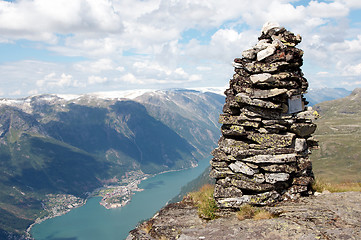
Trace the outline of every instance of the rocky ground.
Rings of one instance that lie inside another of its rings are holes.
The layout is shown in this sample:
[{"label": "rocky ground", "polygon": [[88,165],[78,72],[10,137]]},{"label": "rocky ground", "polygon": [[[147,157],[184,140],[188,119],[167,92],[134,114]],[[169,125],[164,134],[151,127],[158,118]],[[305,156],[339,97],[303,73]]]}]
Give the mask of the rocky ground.
[{"label": "rocky ground", "polygon": [[185,240],[202,239],[299,239],[361,239],[361,192],[347,192],[343,193],[329,193],[303,198],[293,202],[284,202],[278,205],[271,207],[264,207],[269,211],[279,216],[273,219],[257,220],[246,219],[242,221],[238,220],[235,213],[231,213],[225,216],[209,221],[201,220],[198,216],[196,207],[186,201],[168,205],[161,210],[151,219],[130,232],[127,240],[134,239],[181,239]]}]

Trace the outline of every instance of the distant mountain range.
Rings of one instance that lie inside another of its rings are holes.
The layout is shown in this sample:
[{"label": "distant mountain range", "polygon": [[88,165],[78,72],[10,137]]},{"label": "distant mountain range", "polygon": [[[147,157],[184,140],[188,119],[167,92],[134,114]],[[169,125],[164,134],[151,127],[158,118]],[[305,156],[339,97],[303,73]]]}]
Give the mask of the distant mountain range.
[{"label": "distant mountain range", "polygon": [[311,106],[321,102],[342,98],[347,96],[352,92],[343,88],[321,88],[319,89],[312,89],[308,90],[308,93],[304,95],[309,103],[308,105]]},{"label": "distant mountain range", "polygon": [[193,167],[197,164],[197,160],[209,155],[219,137],[218,116],[224,103],[224,97],[215,93],[187,90],[173,90],[169,91],[150,91],[126,93],[134,99],[117,98],[104,94],[75,96],[65,95],[44,95],[34,96],[23,99],[0,99],[0,229],[7,231],[20,233],[39,216],[42,209],[42,201],[47,193],[63,193],[83,197],[112,178],[121,179],[127,172],[139,170],[152,174],[172,170]]}]

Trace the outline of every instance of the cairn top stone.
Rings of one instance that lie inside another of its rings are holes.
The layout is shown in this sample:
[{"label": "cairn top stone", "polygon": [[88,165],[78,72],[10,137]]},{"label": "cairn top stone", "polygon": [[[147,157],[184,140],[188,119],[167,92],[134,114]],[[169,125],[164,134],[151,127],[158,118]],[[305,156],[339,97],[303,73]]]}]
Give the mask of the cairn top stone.
[{"label": "cairn top stone", "polygon": [[270,22],[266,22],[263,26],[262,29],[262,33],[267,34],[269,30],[273,29],[274,28],[279,28],[281,27],[279,23],[275,22],[274,22],[268,21]]}]

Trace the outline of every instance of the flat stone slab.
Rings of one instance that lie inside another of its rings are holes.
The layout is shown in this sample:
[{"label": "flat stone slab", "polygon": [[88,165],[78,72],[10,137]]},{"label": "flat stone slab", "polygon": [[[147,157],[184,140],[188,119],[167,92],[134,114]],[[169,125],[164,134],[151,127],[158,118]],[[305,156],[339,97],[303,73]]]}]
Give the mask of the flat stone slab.
[{"label": "flat stone slab", "polygon": [[290,146],[293,142],[294,137],[295,139],[295,134],[290,133],[284,134],[265,134],[259,133],[251,132],[246,134],[247,138],[258,143],[259,144],[265,147],[276,147],[281,148]]},{"label": "flat stone slab", "polygon": [[[240,189],[245,190],[258,192],[262,192],[269,191],[275,189],[275,186],[271,184],[265,183],[261,183],[261,184],[249,181],[239,180],[235,179],[231,179],[230,181],[231,185],[232,185]],[[256,194],[258,195],[254,195],[254,198],[256,198],[252,201],[259,201],[256,203],[263,204],[264,197],[262,197],[263,195],[257,196],[260,194]],[[246,201],[251,201],[248,196],[243,196],[241,197],[245,197],[240,200],[237,200],[237,204],[241,204],[245,202]],[[218,200],[217,199],[218,203],[224,202],[224,200]]]},{"label": "flat stone slab", "polygon": [[245,126],[249,126],[258,127],[260,122],[261,122],[261,118],[255,117],[254,118],[245,116],[245,115],[234,116],[230,115],[223,114],[219,116],[219,121],[217,121],[221,124],[236,125]]},{"label": "flat stone slab", "polygon": [[296,162],[296,158],[297,154],[281,154],[279,155],[258,155],[251,157],[242,159],[242,161],[246,162],[257,163],[255,164],[264,163],[285,163]]},{"label": "flat stone slab", "polygon": [[259,83],[270,82],[274,81],[274,80],[273,76],[269,73],[263,73],[259,74],[255,74],[250,76],[250,81],[251,79],[252,83]]},{"label": "flat stone slab", "polygon": [[240,161],[236,161],[236,162],[230,164],[229,167],[233,172],[238,173],[242,173],[246,175],[252,176],[257,173],[258,173],[258,170],[250,167],[246,164]]},{"label": "flat stone slab", "polygon": [[[236,95],[235,100],[236,102],[246,104],[255,106],[263,108],[277,109],[281,109],[282,107],[282,105],[280,104],[276,104],[269,101],[265,101],[260,99],[253,99],[248,96],[244,94],[241,93]],[[268,94],[271,90],[266,90]],[[285,93],[287,91],[286,89]],[[283,91],[282,93],[284,93]]]},{"label": "flat stone slab", "polygon": [[218,205],[222,208],[238,208],[245,204],[258,205],[268,205],[273,203],[277,201],[277,199],[281,196],[275,191],[270,191],[272,192],[267,192],[261,193],[254,195],[244,195],[241,197],[226,198],[222,199],[217,199],[217,201]]},{"label": "flat stone slab", "polygon": [[289,179],[290,175],[287,173],[265,173],[265,178],[266,182],[273,184],[277,182],[281,182],[286,181]]}]

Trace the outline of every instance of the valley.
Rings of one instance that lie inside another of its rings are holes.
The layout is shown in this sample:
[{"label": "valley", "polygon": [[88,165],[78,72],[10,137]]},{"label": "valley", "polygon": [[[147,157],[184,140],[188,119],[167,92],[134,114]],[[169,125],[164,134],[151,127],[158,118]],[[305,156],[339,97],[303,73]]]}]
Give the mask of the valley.
[{"label": "valley", "polygon": [[72,196],[83,201],[95,190],[106,187],[107,191],[100,194],[104,197],[103,204],[108,207],[120,206],[128,202],[134,191],[138,191],[137,185],[144,177],[163,172],[194,167],[198,165],[198,160],[207,156],[214,146],[219,133],[217,122],[220,109],[224,101],[224,97],[211,93],[204,93],[191,90],[173,90],[169,91],[155,91],[135,95],[133,99],[111,98],[89,95],[76,96],[72,98],[53,95],[41,95],[15,100],[1,99],[0,104],[0,172],[0,210],[3,217],[0,221],[0,227],[3,231],[21,235],[34,220],[54,216],[53,207],[43,208],[50,203],[48,196],[58,196],[61,209],[56,210],[56,214],[66,212],[72,204],[69,197],[61,203],[60,196]]}]

